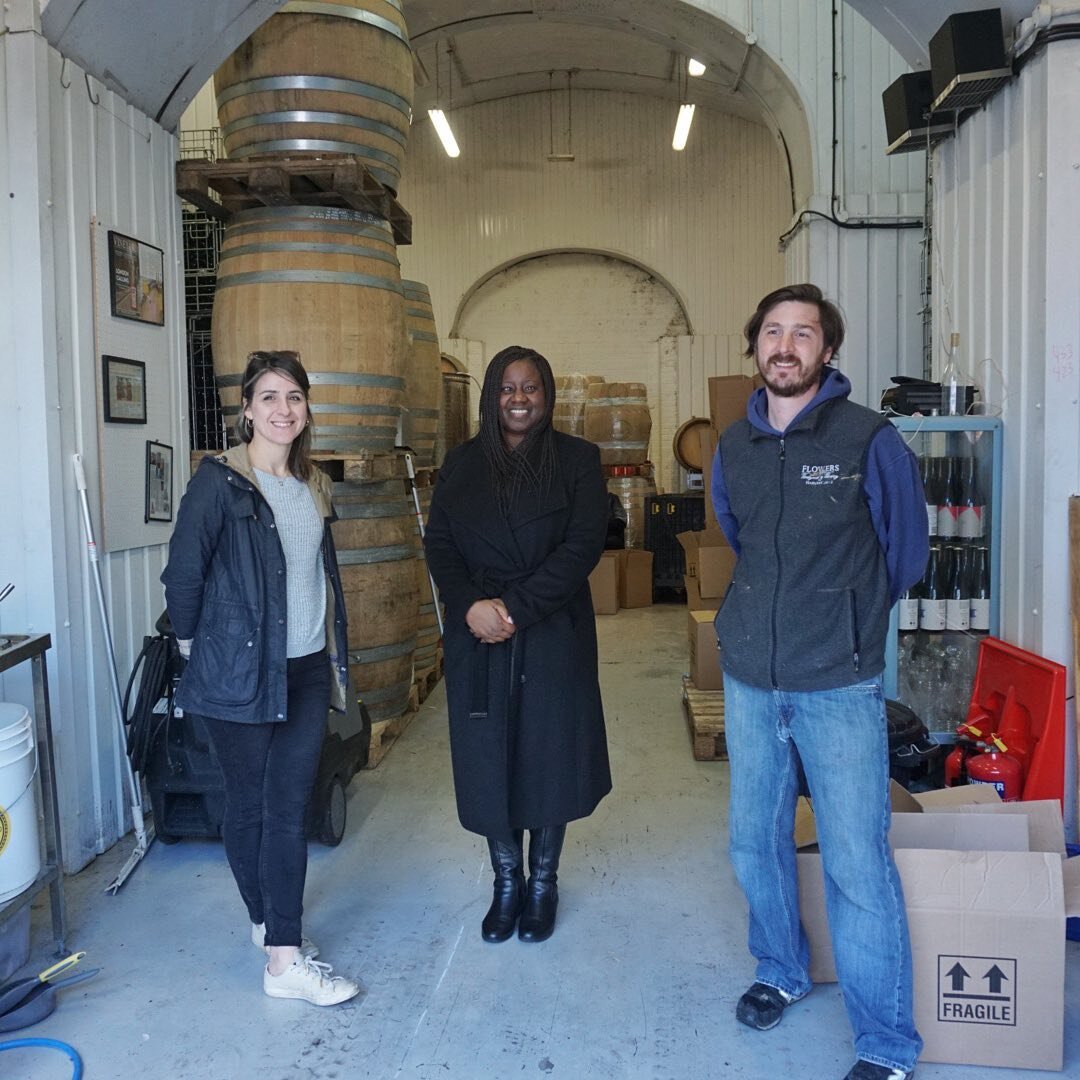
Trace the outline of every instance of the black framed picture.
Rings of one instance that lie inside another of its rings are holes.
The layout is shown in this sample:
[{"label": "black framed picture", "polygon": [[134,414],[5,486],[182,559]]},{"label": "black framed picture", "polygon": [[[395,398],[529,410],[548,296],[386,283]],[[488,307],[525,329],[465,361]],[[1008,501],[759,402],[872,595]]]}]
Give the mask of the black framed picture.
[{"label": "black framed picture", "polygon": [[173,448],[169,445],[147,440],[146,445],[145,490],[145,521],[171,521],[173,517]]},{"label": "black framed picture", "polygon": [[149,245],[120,233],[110,230],[108,236],[111,313],[117,317],[131,319],[158,326],[164,326],[164,266],[162,249]]},{"label": "black framed picture", "polygon": [[111,423],[145,424],[147,419],[146,406],[146,370],[144,362],[103,354],[103,381],[104,421]]}]

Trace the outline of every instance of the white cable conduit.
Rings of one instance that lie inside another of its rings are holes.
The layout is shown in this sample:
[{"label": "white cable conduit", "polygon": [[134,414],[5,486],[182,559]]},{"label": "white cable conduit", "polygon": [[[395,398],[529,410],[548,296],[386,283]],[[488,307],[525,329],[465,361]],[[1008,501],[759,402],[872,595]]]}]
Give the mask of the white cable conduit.
[{"label": "white cable conduit", "polygon": [[1012,58],[1020,56],[1030,48],[1037,34],[1051,25],[1076,22],[1080,25],[1080,0],[1042,0],[1033,11],[1032,15],[1018,23],[1014,32],[1014,43],[1012,47]]}]

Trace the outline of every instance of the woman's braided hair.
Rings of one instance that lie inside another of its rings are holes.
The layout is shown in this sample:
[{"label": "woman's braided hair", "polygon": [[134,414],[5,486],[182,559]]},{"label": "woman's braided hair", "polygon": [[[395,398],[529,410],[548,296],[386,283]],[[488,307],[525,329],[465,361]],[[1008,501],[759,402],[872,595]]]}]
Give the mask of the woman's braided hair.
[{"label": "woman's braided hair", "polygon": [[[497,502],[501,511],[506,514],[526,485],[538,494],[551,487],[557,474],[557,459],[551,419],[555,402],[554,379],[549,362],[535,350],[520,346],[508,346],[493,357],[486,370],[479,406],[480,424],[478,438],[489,466]],[[500,398],[506,367],[518,361],[530,362],[537,370],[544,390],[545,402],[544,413],[513,451],[505,444],[501,423]]]}]

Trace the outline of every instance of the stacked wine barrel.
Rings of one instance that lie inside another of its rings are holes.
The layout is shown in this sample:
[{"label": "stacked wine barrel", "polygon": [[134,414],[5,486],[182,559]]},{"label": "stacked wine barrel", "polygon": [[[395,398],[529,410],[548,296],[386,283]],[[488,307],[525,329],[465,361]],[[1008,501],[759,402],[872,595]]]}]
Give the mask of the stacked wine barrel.
[{"label": "stacked wine barrel", "polygon": [[555,377],[556,399],[551,422],[556,429],[578,437],[585,438],[585,428],[584,424],[587,393],[590,386],[604,383],[603,377],[572,373],[567,375]]},{"label": "stacked wine barrel", "polygon": [[471,376],[466,372],[461,372],[451,358],[443,356],[441,360],[442,396],[436,444],[436,464],[440,466],[448,451],[468,440],[470,436],[471,413],[470,404],[470,390]]},{"label": "stacked wine barrel", "polygon": [[[402,281],[393,230],[387,217],[345,208],[289,204],[239,211],[228,222],[222,247],[212,319],[215,377],[223,409],[230,422],[239,416],[242,374],[251,351],[295,351],[309,374],[313,446],[317,456],[366,459],[395,454],[395,447],[408,444],[420,469],[433,467],[442,385],[439,345],[426,286]],[[273,167],[274,162],[354,158],[393,196],[398,190],[412,111],[413,59],[399,0],[289,0],[225,61],[213,78],[227,157]],[[349,665],[353,684],[376,724],[408,710],[417,667],[429,669],[439,646],[428,625],[433,612],[410,487],[400,478],[335,483],[334,500],[339,519],[333,526],[349,616]],[[350,474],[335,460],[333,476]]]},{"label": "stacked wine barrel", "polygon": [[635,382],[606,382],[602,377],[573,374],[555,377],[556,397],[552,424],[559,430],[588,439],[598,445],[609,491],[620,499],[627,516],[626,547],[644,547],[644,501],[647,496],[657,494],[648,453],[651,430],[651,418],[644,384]]}]

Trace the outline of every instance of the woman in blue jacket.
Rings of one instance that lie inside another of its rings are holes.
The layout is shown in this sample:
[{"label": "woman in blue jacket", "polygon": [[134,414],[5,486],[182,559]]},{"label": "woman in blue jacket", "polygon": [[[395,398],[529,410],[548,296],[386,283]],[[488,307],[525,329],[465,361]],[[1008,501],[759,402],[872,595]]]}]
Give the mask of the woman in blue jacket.
[{"label": "woman in blue jacket", "polygon": [[163,579],[170,621],[188,661],[175,698],[178,706],[203,718],[221,766],[226,796],[223,837],[228,860],[252,923],[252,941],[269,955],[262,982],[265,994],[330,1006],[357,995],[360,986],[315,960],[319,950],[301,934],[302,901],[307,862],[306,813],[319,762],[329,706],[344,708],[347,677],[346,615],[330,527],[333,517],[329,479],[310,460],[309,378],[294,352],[251,353],[242,381],[242,405],[237,427],[239,446],[203,460],[181,501]]}]

